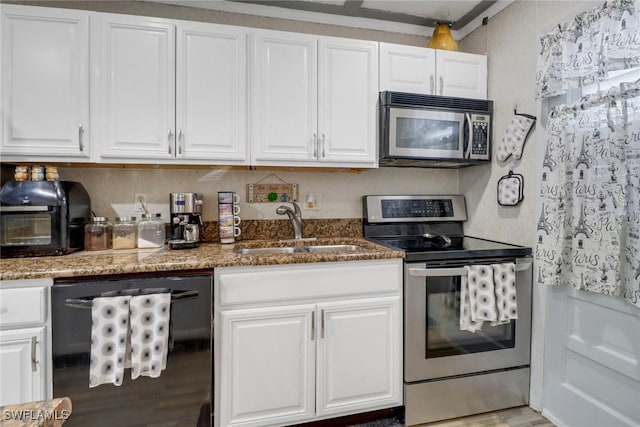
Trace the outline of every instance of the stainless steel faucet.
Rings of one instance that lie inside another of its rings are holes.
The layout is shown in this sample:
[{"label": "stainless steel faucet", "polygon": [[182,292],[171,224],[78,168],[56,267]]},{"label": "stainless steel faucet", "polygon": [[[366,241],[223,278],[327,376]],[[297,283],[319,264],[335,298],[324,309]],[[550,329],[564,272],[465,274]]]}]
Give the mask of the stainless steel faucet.
[{"label": "stainless steel faucet", "polygon": [[299,206],[296,202],[292,201],[290,202],[293,206],[293,209],[287,206],[282,205],[277,208],[275,212],[279,215],[287,215],[291,221],[294,231],[294,239],[299,240],[303,238],[303,230],[302,225],[301,210]]}]

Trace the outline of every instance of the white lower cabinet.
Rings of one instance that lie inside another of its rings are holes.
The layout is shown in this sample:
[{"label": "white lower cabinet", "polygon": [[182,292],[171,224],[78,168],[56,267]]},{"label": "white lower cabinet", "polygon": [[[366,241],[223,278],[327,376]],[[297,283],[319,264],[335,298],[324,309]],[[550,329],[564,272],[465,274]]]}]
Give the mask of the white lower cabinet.
[{"label": "white lower cabinet", "polygon": [[225,409],[221,425],[262,425],[266,419],[279,425],[287,425],[313,417],[315,407],[315,345],[312,330],[313,305],[295,305],[286,307],[262,308],[222,312],[221,316],[224,335],[223,347],[227,347],[222,356],[222,369],[225,386],[221,391],[221,398]]},{"label": "white lower cabinet", "polygon": [[402,345],[402,338],[397,332],[397,326],[400,322],[400,296],[386,297],[318,304],[320,327],[317,354],[317,415],[321,416],[365,411],[381,402],[391,402],[401,394],[397,373],[400,367],[400,360],[396,359],[396,349]]},{"label": "white lower cabinet", "polygon": [[43,346],[45,338],[45,327],[0,331],[0,365],[2,372],[2,380],[0,388],[0,405],[8,405],[36,401],[44,399],[45,379],[43,372]]},{"label": "white lower cabinet", "polygon": [[51,397],[52,386],[50,357],[51,335],[49,300],[51,280],[47,279],[30,280],[0,281],[0,376],[2,380],[0,386],[0,406],[43,400]]},{"label": "white lower cabinet", "polygon": [[216,357],[216,426],[282,426],[387,408],[402,405],[402,371],[401,260],[373,260],[365,261],[255,267],[235,267],[218,269],[215,274],[216,288]]}]

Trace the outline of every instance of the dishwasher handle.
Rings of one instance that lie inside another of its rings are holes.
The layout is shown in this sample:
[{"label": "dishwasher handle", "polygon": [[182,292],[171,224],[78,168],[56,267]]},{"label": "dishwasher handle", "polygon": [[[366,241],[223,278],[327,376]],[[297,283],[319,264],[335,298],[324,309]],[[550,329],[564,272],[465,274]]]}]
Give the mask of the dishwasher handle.
[{"label": "dishwasher handle", "polygon": [[[435,277],[458,276],[466,275],[466,271],[465,268],[409,268],[408,271],[410,276],[421,277]],[[532,260],[529,258],[521,259],[516,260],[515,267],[515,272],[527,270],[532,266]]]},{"label": "dishwasher handle", "polygon": [[[94,298],[113,296],[123,296],[130,295],[132,296],[149,295],[156,293],[165,293],[163,292],[144,292],[144,289],[139,289],[137,293],[127,293],[123,295],[100,295],[77,298],[69,298],[65,300],[65,305],[69,307],[85,309],[90,309]],[[199,292],[195,290],[188,290],[184,291],[171,291],[171,302],[178,302],[197,298],[199,296]]]}]

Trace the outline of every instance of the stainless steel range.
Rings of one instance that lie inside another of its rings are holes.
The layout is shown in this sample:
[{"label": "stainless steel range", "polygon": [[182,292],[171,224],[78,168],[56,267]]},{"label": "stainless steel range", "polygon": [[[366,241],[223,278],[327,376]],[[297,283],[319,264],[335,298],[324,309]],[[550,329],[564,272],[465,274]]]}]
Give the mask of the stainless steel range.
[{"label": "stainless steel range", "polygon": [[[529,399],[532,263],[530,248],[466,236],[463,232],[463,223],[467,218],[464,196],[364,196],[364,234],[367,239],[405,252],[404,287],[404,378],[406,426],[527,404]],[[475,333],[460,329],[460,306],[461,276],[466,274],[465,266],[499,264],[515,263],[518,319],[502,325],[492,326],[487,324]]]}]

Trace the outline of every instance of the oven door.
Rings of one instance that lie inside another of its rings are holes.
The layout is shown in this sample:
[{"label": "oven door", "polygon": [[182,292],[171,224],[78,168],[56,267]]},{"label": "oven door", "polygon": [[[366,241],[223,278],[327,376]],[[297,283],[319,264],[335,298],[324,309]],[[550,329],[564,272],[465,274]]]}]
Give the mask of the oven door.
[{"label": "oven door", "polygon": [[[405,263],[404,313],[405,319],[404,349],[405,353],[405,382],[413,382],[529,365],[530,356],[531,308],[531,256],[516,260],[516,272],[518,319],[504,325],[491,326],[487,323],[476,333],[460,330],[460,277],[466,271],[462,268],[470,263],[453,263],[442,266],[432,267],[424,263]],[[474,264],[491,264],[503,262],[514,262],[513,258],[509,260],[477,260]]]},{"label": "oven door", "polygon": [[391,157],[438,159],[438,158],[451,159],[463,159],[465,147],[465,114],[461,113],[422,109],[397,108],[389,107],[389,127],[388,131],[389,153]]}]

